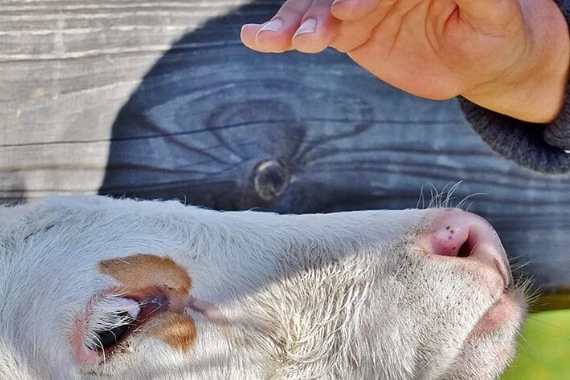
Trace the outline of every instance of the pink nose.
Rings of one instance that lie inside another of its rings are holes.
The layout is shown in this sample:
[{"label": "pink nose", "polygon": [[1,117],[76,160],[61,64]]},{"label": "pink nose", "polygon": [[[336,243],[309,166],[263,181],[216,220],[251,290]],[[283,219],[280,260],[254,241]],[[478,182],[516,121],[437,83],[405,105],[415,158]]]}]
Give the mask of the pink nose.
[{"label": "pink nose", "polygon": [[469,257],[486,265],[496,268],[504,278],[505,288],[511,287],[513,283],[512,275],[506,254],[498,236],[495,231],[487,221],[481,217],[465,211],[452,209],[444,212],[433,224],[429,233],[420,240],[420,245],[430,253],[437,255],[456,257]]}]

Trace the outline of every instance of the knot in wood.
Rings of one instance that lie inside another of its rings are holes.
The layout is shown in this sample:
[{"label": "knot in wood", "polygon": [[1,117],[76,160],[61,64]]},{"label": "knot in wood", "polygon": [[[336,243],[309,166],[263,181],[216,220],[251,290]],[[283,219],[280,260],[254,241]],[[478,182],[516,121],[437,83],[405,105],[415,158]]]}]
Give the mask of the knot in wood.
[{"label": "knot in wood", "polygon": [[288,186],[289,180],[289,174],[287,169],[279,160],[263,160],[256,165],[253,171],[253,177],[254,187],[256,192],[260,198],[266,201],[269,201],[281,196]]}]

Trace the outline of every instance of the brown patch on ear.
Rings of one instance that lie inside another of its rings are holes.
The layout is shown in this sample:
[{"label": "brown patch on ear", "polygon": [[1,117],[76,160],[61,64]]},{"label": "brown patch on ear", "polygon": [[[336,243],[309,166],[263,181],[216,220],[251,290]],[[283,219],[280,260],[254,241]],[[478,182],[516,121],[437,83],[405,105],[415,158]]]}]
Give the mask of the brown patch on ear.
[{"label": "brown patch on ear", "polygon": [[151,326],[148,326],[150,334],[162,340],[173,348],[182,350],[183,352],[187,352],[194,343],[196,339],[196,327],[194,321],[185,314],[177,312],[166,312],[157,319]]},{"label": "brown patch on ear", "polygon": [[[141,327],[147,334],[157,337],[172,347],[187,352],[196,340],[196,326],[194,322],[183,310],[191,305],[193,298],[189,294],[192,282],[188,272],[169,257],[164,257],[148,254],[136,254],[131,256],[101,261],[98,265],[101,272],[112,277],[122,284],[117,291],[136,300],[143,306],[146,298],[158,302],[150,309],[146,306],[150,312],[145,318]],[[166,301],[163,305],[155,294],[163,295]]]},{"label": "brown patch on ear", "polygon": [[186,270],[175,262],[169,257],[163,257],[147,254],[136,254],[131,256],[114,259],[106,260],[99,262],[99,270],[121,282],[124,287],[132,289],[141,289],[156,286],[164,289],[167,293],[173,306],[181,307],[188,296],[192,283],[191,279]]}]

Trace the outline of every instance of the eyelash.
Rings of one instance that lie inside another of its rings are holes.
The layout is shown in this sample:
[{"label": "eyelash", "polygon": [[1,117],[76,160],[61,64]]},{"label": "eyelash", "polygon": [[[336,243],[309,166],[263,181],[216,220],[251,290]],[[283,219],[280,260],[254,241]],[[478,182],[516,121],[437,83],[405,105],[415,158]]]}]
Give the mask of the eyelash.
[{"label": "eyelash", "polygon": [[106,357],[122,344],[125,340],[152,316],[157,312],[167,310],[168,306],[168,300],[166,296],[156,288],[126,294],[124,293],[119,296],[115,295],[100,298],[96,301],[96,305],[91,308],[88,327],[84,339],[84,344],[90,351],[95,352]]},{"label": "eyelash", "polygon": [[124,340],[126,334],[135,327],[135,323],[138,319],[132,318],[128,312],[119,312],[114,314],[118,320],[114,325],[114,327],[110,326],[107,328],[93,331],[94,339],[92,339],[91,344],[85,343],[90,350],[102,352],[112,349]]}]

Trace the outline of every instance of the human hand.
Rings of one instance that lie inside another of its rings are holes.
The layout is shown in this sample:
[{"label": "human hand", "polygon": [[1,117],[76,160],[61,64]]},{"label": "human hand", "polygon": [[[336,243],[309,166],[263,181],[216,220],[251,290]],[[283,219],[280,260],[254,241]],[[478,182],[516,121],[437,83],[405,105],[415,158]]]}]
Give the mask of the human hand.
[{"label": "human hand", "polygon": [[292,49],[312,53],[321,51],[328,46],[347,53],[354,61],[384,81],[412,94],[431,99],[446,99],[460,95],[486,108],[523,120],[534,122],[549,122],[557,116],[563,104],[570,56],[570,39],[566,22],[558,6],[550,0],[288,0],[270,22],[263,24],[247,24],[242,29],[241,38],[246,46],[261,52],[282,52]]}]

